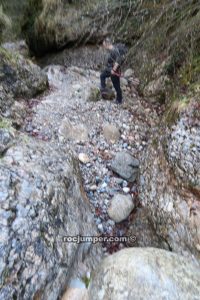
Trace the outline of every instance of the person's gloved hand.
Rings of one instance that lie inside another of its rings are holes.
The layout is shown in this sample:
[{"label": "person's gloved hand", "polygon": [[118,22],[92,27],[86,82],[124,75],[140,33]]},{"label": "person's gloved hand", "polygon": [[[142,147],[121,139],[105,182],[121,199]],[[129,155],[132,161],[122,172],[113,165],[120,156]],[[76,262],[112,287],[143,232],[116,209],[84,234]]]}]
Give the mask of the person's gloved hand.
[{"label": "person's gloved hand", "polygon": [[115,75],[116,76],[121,77],[121,72],[114,71],[112,68],[111,73],[111,75]]}]

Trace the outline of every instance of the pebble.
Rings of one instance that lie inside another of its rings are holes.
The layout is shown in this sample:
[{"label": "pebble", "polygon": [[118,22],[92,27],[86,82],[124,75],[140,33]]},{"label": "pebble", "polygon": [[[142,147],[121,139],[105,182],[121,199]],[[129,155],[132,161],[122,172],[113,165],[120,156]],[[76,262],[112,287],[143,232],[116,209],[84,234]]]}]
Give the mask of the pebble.
[{"label": "pebble", "polygon": [[96,185],[92,185],[90,188],[91,191],[96,191],[97,190],[97,186]]},{"label": "pebble", "polygon": [[107,187],[107,183],[105,181],[101,186],[101,188],[106,188]]},{"label": "pebble", "polygon": [[124,187],[123,190],[123,192],[127,194],[128,193],[130,192],[130,188],[128,187]]},{"label": "pebble", "polygon": [[119,178],[115,178],[115,182],[119,185],[122,185],[124,181],[122,180],[124,179]]},{"label": "pebble", "polygon": [[84,164],[90,163],[89,162],[90,160],[87,154],[84,153],[80,153],[78,157],[80,162]]},{"label": "pebble", "polygon": [[104,231],[103,226],[104,225],[100,224],[97,226],[100,232],[103,232]]}]

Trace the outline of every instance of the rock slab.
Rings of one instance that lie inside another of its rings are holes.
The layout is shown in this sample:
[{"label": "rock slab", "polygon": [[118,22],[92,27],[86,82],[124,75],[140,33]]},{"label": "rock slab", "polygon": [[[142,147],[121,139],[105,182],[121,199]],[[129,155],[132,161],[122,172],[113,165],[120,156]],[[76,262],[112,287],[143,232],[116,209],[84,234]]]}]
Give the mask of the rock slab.
[{"label": "rock slab", "polygon": [[63,237],[82,235],[96,235],[95,224],[81,184],[80,173],[78,163],[69,151],[53,143],[46,143],[26,137],[22,135],[7,151],[1,159],[0,164],[0,288],[0,299],[8,300],[13,299],[21,300],[32,299],[54,300],[59,298],[60,294],[68,284],[70,278],[69,274],[75,276],[78,269],[77,265],[82,263],[86,265],[95,263],[89,253],[95,251],[95,260],[101,257],[90,243],[81,244],[73,243],[67,240],[63,241]]}]

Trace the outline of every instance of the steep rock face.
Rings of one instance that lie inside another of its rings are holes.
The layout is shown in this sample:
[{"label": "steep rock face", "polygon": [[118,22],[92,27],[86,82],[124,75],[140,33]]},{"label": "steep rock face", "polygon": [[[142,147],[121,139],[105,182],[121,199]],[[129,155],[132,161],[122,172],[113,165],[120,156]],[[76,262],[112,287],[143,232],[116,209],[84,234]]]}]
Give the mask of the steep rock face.
[{"label": "steep rock face", "polygon": [[56,299],[66,287],[70,277],[77,275],[77,264],[84,263],[88,266],[95,266],[96,259],[102,257],[97,247],[91,247],[90,242],[81,244],[63,241],[63,236],[74,236],[81,235],[85,236],[96,235],[90,210],[82,188],[77,162],[72,158],[69,152],[54,144],[36,141],[22,134],[15,146],[9,148],[0,163],[0,288],[0,299],[34,299]]},{"label": "steep rock face", "polygon": [[58,0],[44,0],[42,1],[34,0],[29,2],[25,16],[26,18],[22,27],[24,33],[28,44],[30,48],[35,54],[39,56],[51,50],[61,49],[65,46],[77,43],[77,45],[83,43],[83,41],[88,40],[91,42],[96,42],[103,34],[103,28],[101,28],[100,24],[96,25],[95,22],[95,11],[96,13],[95,5],[100,6],[94,1],[83,1],[80,6],[79,1],[73,1],[70,4],[68,1]]},{"label": "steep rock face", "polygon": [[6,116],[9,116],[10,112],[10,109],[14,102],[14,99],[19,98],[30,98],[44,91],[48,87],[48,82],[46,74],[41,71],[40,67],[34,64],[29,60],[24,58],[18,54],[14,54],[3,48],[0,48],[0,112]]},{"label": "steep rock face", "polygon": [[170,299],[176,300],[183,299],[189,300],[192,299],[198,299],[200,292],[200,271],[199,267],[182,257],[164,250],[149,248],[135,248],[133,249],[124,249],[115,254],[110,256],[104,260],[94,273],[89,289],[89,299],[103,300],[112,299],[118,300],[125,299],[129,300],[134,299],[149,300]]},{"label": "steep rock face", "polygon": [[144,156],[141,166],[141,200],[143,205],[147,210],[148,215],[158,236],[168,244],[169,249],[187,255],[192,255],[198,259],[200,258],[200,201],[200,129],[199,100],[194,100],[180,113],[180,117],[173,126],[169,129],[160,130],[159,135],[153,139]]}]

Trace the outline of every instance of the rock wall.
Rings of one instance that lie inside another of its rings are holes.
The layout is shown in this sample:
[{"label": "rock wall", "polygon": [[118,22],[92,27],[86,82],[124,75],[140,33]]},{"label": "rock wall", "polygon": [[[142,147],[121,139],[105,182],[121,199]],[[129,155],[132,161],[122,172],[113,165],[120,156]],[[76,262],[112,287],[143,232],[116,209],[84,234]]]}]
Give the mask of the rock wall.
[{"label": "rock wall", "polygon": [[198,99],[192,99],[190,104],[185,107],[180,114],[180,116],[176,122],[171,128],[163,127],[157,136],[152,137],[152,141],[144,155],[141,165],[141,197],[142,205],[146,208],[148,217],[151,221],[156,232],[159,237],[168,244],[169,250],[190,256],[191,255],[197,259],[200,259],[200,233],[199,229],[200,221],[200,149],[200,125],[199,104]]}]

